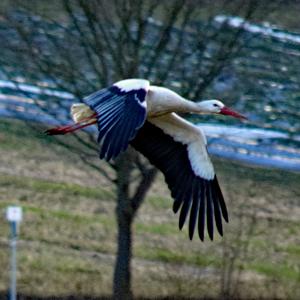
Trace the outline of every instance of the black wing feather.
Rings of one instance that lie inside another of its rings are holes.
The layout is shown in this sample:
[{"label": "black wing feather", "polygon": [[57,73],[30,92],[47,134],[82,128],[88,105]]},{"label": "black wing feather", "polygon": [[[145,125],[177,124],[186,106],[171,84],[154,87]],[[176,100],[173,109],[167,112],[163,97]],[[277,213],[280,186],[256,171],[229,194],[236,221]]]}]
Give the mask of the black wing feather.
[{"label": "black wing feather", "polygon": [[199,208],[199,191],[200,193],[199,186],[200,181],[199,183],[198,177],[195,185],[194,183],[193,194],[193,201],[191,210],[190,214],[189,227],[189,237],[191,241],[193,238],[195,227],[197,219],[198,212]]},{"label": "black wing feather", "polygon": [[218,196],[217,196],[215,191],[212,187],[212,196],[214,211],[215,217],[215,221],[217,229],[221,236],[223,236],[222,218],[221,214],[220,207],[218,200]]},{"label": "black wing feather", "polygon": [[213,220],[214,214],[213,207],[213,203],[211,191],[211,186],[210,184],[206,184],[206,196],[207,220],[207,228],[210,239],[213,240],[214,229]]},{"label": "black wing feather", "polygon": [[216,176],[211,180],[204,179],[194,173],[189,160],[187,146],[179,142],[175,141],[172,137],[165,133],[159,128],[151,123],[146,121],[135,137],[130,143],[134,148],[148,158],[151,163],[161,170],[165,177],[166,182],[174,199],[173,210],[176,213],[180,208],[179,224],[179,228],[182,228],[189,212],[189,236],[192,240],[198,217],[198,233],[201,240],[204,240],[205,221],[206,220],[209,237],[213,240],[214,218],[216,223],[216,227],[222,236],[222,227],[221,212],[225,220],[228,220],[228,216],[226,206]]},{"label": "black wing feather", "polygon": [[200,204],[199,209],[198,226],[198,230],[199,238],[202,240],[200,241],[204,241],[205,222],[205,201],[206,186],[203,181],[202,184],[202,188],[200,194]]},{"label": "black wing feather", "polygon": [[[184,201],[180,212],[179,221],[179,228],[182,229],[189,211],[190,209],[191,204],[192,200],[192,189],[187,192],[189,193],[186,193]],[[193,183],[191,186],[193,187]]]},{"label": "black wing feather", "polygon": [[124,91],[115,85],[101,90],[85,98],[84,101],[90,108],[96,112],[99,132],[98,137],[98,141],[101,145],[100,158],[108,161],[113,158],[114,158],[122,151],[126,150],[130,141],[134,138],[138,131],[144,123],[146,118],[146,106],[142,104],[144,103],[147,91],[145,89],[141,88],[134,90]]},{"label": "black wing feather", "polygon": [[223,217],[226,222],[230,221],[229,220],[228,214],[225,202],[216,176],[215,177],[213,181],[214,191],[215,189],[216,194],[218,197],[218,202],[220,205]]},{"label": "black wing feather", "polygon": [[171,193],[171,195],[174,199],[173,208],[173,212],[176,214],[181,206],[181,205],[184,200],[184,195],[186,194],[186,190],[189,189],[189,183],[191,179],[191,176],[184,170],[180,170],[179,173],[180,178],[183,178],[179,181],[177,180],[176,184],[172,190]]}]

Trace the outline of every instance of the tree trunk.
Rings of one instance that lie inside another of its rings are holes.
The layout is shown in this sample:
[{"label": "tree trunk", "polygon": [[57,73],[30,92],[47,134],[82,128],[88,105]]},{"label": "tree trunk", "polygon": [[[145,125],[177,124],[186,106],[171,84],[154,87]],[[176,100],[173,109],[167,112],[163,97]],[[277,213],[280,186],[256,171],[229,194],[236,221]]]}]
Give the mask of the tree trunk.
[{"label": "tree trunk", "polygon": [[129,190],[131,182],[131,172],[134,168],[133,161],[134,153],[129,150],[127,152],[122,154],[116,163],[117,181],[118,190],[117,193],[117,205],[116,210],[118,229],[118,245],[115,268],[114,273],[113,298],[117,300],[122,299],[126,300],[133,299],[133,294],[131,288],[131,270],[132,248],[132,235],[131,228],[136,214],[145,197],[147,191],[149,190],[157,172],[155,168],[145,169],[141,174],[141,180],[138,185],[133,196],[131,198],[130,195]]},{"label": "tree trunk", "polygon": [[118,221],[118,247],[116,261],[114,277],[114,284],[113,293],[114,299],[121,299],[128,300],[133,298],[131,287],[131,267],[132,249],[131,228],[132,220],[125,215],[121,216],[119,214]]},{"label": "tree trunk", "polygon": [[133,212],[130,203],[129,189],[130,183],[130,176],[133,166],[131,160],[130,153],[123,153],[117,161],[117,180],[118,184],[116,213],[118,226],[118,246],[114,273],[113,292],[113,298],[117,300],[121,299],[128,300],[133,298],[131,287],[131,265],[132,249],[131,230],[131,226],[133,219]]}]

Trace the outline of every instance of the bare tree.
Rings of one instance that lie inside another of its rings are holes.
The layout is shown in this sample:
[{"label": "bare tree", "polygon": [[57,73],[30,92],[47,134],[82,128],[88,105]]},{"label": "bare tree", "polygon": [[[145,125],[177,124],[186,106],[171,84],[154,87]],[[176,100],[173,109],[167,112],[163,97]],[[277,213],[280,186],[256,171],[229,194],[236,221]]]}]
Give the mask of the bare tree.
[{"label": "bare tree", "polygon": [[255,209],[250,215],[246,213],[249,211],[247,204],[240,200],[236,213],[236,217],[238,221],[237,229],[233,232],[233,236],[231,238],[225,237],[222,242],[222,266],[220,274],[221,287],[220,292],[220,297],[224,299],[240,298],[238,287],[241,281],[241,274],[246,263],[247,263],[251,260],[251,256],[249,248],[250,242],[254,235],[257,228],[257,212]]},{"label": "bare tree", "polygon": [[[15,80],[15,71],[22,73],[28,82],[34,83],[47,82],[50,87],[70,92],[81,102],[82,97],[98,89],[121,79],[132,77],[148,78],[156,84],[167,84],[191,99],[199,98],[239,49],[239,39],[242,29],[234,29],[224,35],[222,30],[225,23],[218,27],[213,26],[216,9],[205,1],[196,1],[180,0],[174,1],[118,0],[106,1],[62,0],[56,1],[55,7],[59,11],[46,14],[35,10],[33,4],[18,2],[16,11],[9,11],[4,17],[8,32],[4,39],[7,46],[5,50],[6,54],[1,56],[0,61],[9,79]],[[55,139],[58,143],[72,151],[92,167],[97,168],[116,188],[116,213],[118,228],[118,247],[114,278],[114,299],[132,299],[131,275],[132,239],[131,229],[134,218],[145,197],[156,175],[156,170],[131,149],[109,164],[110,172],[102,165],[95,164],[91,158],[98,154],[93,133],[86,132],[85,136],[78,134],[74,135],[78,143],[74,145],[66,139]],[[220,1],[221,10],[228,6],[233,14],[238,14],[247,19],[251,18],[259,5],[259,1],[237,1],[234,6],[228,1]],[[70,104],[57,97],[51,102],[44,103],[42,109],[59,120],[59,111],[69,109]],[[204,20],[200,19],[202,9],[206,9],[208,15]],[[11,65],[18,65],[12,70]],[[111,176],[112,171],[116,176]]]}]

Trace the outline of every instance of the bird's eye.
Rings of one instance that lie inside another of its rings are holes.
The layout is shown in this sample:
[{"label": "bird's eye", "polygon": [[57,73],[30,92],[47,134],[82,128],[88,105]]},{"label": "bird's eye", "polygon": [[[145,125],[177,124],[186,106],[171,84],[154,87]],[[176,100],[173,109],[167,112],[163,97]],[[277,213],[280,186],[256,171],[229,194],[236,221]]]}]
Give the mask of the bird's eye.
[{"label": "bird's eye", "polygon": [[214,107],[218,107],[218,104],[213,104]]}]

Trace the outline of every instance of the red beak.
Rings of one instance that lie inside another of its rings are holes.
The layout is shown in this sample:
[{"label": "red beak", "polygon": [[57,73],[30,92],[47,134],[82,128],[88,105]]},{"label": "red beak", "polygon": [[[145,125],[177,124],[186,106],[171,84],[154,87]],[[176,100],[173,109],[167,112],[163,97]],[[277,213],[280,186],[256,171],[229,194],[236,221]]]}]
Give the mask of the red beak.
[{"label": "red beak", "polygon": [[245,120],[246,120],[248,119],[244,116],[240,114],[239,113],[232,110],[225,106],[221,109],[220,114],[224,115],[228,115],[233,117]]}]

